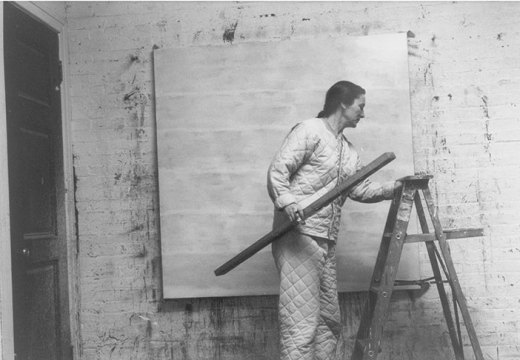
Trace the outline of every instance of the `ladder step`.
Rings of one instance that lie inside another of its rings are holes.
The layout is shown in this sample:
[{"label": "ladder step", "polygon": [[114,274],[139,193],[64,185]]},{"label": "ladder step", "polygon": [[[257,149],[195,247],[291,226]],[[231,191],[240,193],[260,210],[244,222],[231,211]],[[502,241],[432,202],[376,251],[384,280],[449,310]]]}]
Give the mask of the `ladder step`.
[{"label": "ladder step", "polygon": [[[480,237],[484,235],[482,228],[467,228],[469,229],[451,230],[444,230],[443,233],[446,239],[446,240],[455,239],[460,239],[472,237]],[[434,233],[428,234],[406,234],[406,243],[411,243],[431,241],[436,241],[437,239]]]}]

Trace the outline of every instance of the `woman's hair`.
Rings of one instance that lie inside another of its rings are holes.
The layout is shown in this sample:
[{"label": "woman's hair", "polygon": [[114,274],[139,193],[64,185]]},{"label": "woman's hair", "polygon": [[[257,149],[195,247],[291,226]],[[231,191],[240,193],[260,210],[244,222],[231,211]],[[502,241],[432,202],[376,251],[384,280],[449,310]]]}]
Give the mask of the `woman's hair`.
[{"label": "woman's hair", "polygon": [[362,95],[366,93],[365,89],[355,84],[348,81],[339,81],[332,86],[326,93],[325,103],[323,109],[316,117],[321,118],[327,117],[334,113],[341,104],[349,106],[353,103],[355,99]]}]

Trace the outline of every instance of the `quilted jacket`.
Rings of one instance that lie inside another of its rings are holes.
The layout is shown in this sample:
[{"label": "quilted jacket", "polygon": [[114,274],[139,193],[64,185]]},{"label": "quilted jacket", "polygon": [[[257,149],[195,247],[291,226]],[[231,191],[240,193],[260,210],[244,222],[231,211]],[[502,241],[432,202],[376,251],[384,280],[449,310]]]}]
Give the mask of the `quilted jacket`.
[{"label": "quilted jacket", "polygon": [[[275,206],[275,211],[273,227],[275,228],[287,218],[282,208],[292,203],[298,203],[304,208],[312,202],[356,172],[362,166],[358,153],[342,133],[336,136],[321,118],[313,118],[297,124],[286,137],[281,147],[274,157],[268,171],[268,192]],[[346,200],[347,196],[354,200],[362,202],[376,202],[393,197],[394,181],[382,184],[372,182],[367,179],[356,187],[348,194],[341,196],[299,225],[297,230],[302,233],[336,241],[340,224],[341,208]]]}]

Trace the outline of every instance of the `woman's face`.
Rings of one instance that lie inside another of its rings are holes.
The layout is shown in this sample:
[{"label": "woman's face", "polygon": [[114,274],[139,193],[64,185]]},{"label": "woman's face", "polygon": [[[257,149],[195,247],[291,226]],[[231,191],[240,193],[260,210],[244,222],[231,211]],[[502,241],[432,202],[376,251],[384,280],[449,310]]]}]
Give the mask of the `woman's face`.
[{"label": "woman's face", "polygon": [[349,106],[341,104],[342,110],[342,122],[343,128],[351,127],[355,128],[360,120],[360,119],[364,118],[365,97],[366,96],[362,94],[354,100],[354,102]]}]

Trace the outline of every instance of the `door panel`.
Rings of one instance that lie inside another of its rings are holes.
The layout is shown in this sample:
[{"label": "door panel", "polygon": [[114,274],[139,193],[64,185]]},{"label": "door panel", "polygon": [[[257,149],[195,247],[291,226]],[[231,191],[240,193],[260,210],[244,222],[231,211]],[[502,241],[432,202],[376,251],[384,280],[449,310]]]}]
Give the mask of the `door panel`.
[{"label": "door panel", "polygon": [[58,33],[29,16],[10,3],[4,3],[4,49],[8,143],[8,149],[13,287],[14,333],[16,360],[48,359],[53,360],[69,358],[70,342],[67,277],[67,240],[65,236],[64,189],[61,130],[60,76]]},{"label": "door panel", "polygon": [[27,359],[50,360],[59,359],[60,350],[59,315],[58,299],[59,295],[57,291],[58,287],[58,264],[55,260],[47,263],[43,262],[39,262],[27,271],[27,279],[32,289],[27,306],[29,310],[29,326],[32,330],[27,334],[29,337],[26,341],[28,345]]},{"label": "door panel", "polygon": [[55,223],[55,190],[50,159],[52,158],[52,146],[49,134],[23,128],[20,128],[20,138],[23,145],[21,151],[23,152],[22,157],[25,161],[21,181],[22,185],[25,190],[23,208],[24,206],[24,214],[23,218],[24,224],[24,237],[38,234],[43,235],[52,236],[56,234]]}]

